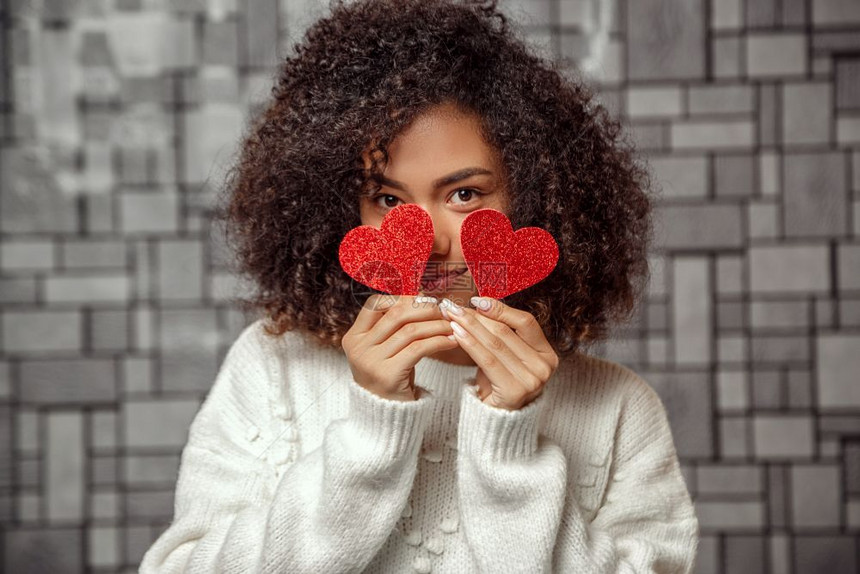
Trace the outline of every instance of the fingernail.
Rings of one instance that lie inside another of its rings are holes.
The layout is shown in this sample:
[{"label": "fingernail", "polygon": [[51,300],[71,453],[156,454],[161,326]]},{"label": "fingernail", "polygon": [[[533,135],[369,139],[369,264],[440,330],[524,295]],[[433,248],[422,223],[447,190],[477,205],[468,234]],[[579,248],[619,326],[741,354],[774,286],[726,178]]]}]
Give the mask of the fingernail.
[{"label": "fingernail", "polygon": [[448,335],[447,338],[453,341],[457,339],[456,338],[452,333],[452,335]]},{"label": "fingernail", "polygon": [[437,301],[438,300],[434,297],[428,296],[417,296],[415,300],[416,302],[421,303],[436,303]]},{"label": "fingernail", "polygon": [[489,310],[491,306],[491,302],[487,299],[479,297],[471,297],[470,302],[477,308],[484,311]]},{"label": "fingernail", "polygon": [[454,321],[450,322],[452,328],[456,334],[456,335],[464,338],[467,337],[467,331],[458,324]]},{"label": "fingernail", "polygon": [[450,321],[450,318],[447,312],[447,306],[443,304],[440,304],[439,306],[441,313],[445,319]]},{"label": "fingernail", "polygon": [[458,305],[452,301],[444,297],[443,301],[443,305],[447,306],[448,310],[453,313],[457,315],[463,315],[463,309]]}]

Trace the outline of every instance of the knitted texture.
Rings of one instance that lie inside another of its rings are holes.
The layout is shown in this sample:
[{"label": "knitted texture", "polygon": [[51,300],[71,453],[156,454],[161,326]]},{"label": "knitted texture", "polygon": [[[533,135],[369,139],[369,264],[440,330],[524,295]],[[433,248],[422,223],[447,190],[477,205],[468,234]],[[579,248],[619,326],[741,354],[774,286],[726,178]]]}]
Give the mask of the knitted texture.
[{"label": "knitted texture", "polygon": [[477,368],[424,358],[416,365],[415,382],[422,390],[417,401],[386,400],[355,383],[343,352],[317,346],[294,331],[273,339],[264,334],[262,318],[245,328],[230,348],[207,397],[192,422],[182,454],[175,494],[173,521],[147,551],[140,566],[141,574],[190,572],[209,573],[466,572],[689,573],[693,568],[699,537],[698,521],[679,464],[663,402],[651,386],[627,367],[582,353],[564,359],[538,398],[516,412],[481,403],[472,384]]}]

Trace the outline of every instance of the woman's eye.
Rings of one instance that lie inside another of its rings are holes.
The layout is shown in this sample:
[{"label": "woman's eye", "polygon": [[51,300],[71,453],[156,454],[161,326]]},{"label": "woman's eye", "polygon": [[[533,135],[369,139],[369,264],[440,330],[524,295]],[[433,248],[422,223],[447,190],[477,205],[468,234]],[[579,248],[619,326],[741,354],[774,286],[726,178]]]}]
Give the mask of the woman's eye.
[{"label": "woman's eye", "polygon": [[[387,195],[383,194],[383,195],[376,196],[373,200],[379,207],[392,208],[396,207],[396,202],[401,200],[396,197],[391,195]],[[381,199],[384,200],[390,199],[394,201],[394,205],[390,204],[386,201],[380,202]]]},{"label": "woman's eye", "polygon": [[457,198],[464,201],[465,204],[470,200],[481,194],[475,190],[467,188],[463,188],[456,191],[453,197]]},{"label": "woman's eye", "polygon": [[[376,206],[385,209],[392,209],[397,206],[397,202],[402,201],[395,196],[387,194],[382,194],[374,197],[372,200]],[[456,190],[452,197],[460,200],[460,205],[467,203],[483,194],[471,188],[463,188]]]}]

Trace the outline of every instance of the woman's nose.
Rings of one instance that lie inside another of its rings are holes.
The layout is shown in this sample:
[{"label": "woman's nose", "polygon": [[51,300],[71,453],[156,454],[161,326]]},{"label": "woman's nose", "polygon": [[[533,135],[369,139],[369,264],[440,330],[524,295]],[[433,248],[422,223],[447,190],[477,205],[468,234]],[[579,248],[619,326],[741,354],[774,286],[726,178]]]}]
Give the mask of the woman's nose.
[{"label": "woman's nose", "polygon": [[444,233],[440,233],[437,229],[434,235],[434,239],[432,252],[433,254],[444,255],[449,251],[450,241]]},{"label": "woman's nose", "polygon": [[433,249],[432,254],[445,255],[450,251],[452,241],[454,241],[459,230],[455,230],[452,222],[448,222],[439,217],[432,217],[434,233]]}]

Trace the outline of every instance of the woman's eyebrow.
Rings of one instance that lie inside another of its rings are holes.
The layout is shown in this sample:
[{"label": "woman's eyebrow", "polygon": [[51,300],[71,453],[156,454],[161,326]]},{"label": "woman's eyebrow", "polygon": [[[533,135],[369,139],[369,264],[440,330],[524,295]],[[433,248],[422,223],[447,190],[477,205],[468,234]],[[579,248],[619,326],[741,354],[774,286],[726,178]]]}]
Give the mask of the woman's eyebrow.
[{"label": "woman's eyebrow", "polygon": [[[433,182],[434,190],[451,184],[475,175],[494,175],[490,170],[478,167],[469,167],[457,171],[442,177]],[[384,185],[406,192],[406,186],[402,183],[391,179],[381,174],[375,174],[370,176],[376,181]]]}]

